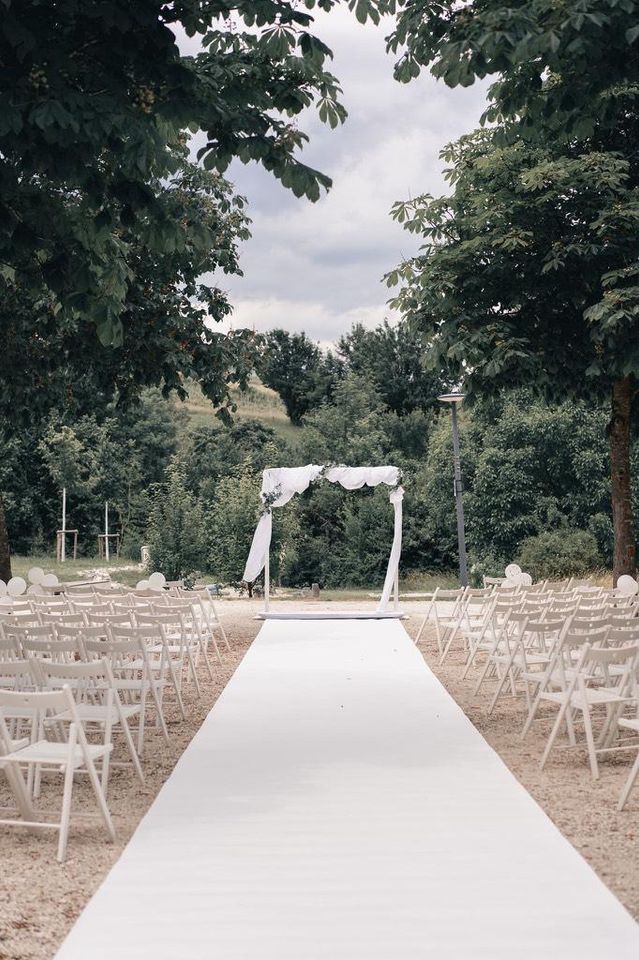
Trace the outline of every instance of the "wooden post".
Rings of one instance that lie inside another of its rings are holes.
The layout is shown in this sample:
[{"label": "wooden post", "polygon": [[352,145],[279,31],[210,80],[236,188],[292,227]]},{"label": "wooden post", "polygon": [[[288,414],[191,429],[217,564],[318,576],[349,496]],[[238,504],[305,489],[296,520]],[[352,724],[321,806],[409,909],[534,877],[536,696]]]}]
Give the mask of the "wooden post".
[{"label": "wooden post", "polygon": [[61,562],[65,562],[66,558],[66,487],[63,487],[62,496],[62,533],[60,555]]}]

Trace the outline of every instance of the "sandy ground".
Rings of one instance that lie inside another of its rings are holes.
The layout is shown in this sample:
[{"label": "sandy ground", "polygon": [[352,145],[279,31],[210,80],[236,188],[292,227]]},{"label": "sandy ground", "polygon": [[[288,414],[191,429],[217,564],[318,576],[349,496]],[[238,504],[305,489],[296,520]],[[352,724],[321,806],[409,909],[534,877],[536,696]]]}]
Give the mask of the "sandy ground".
[{"label": "sandy ground", "polygon": [[[109,801],[118,835],[116,844],[107,843],[98,822],[82,825],[77,819],[72,826],[67,863],[60,865],[55,858],[55,839],[31,837],[15,829],[0,828],[0,960],[50,960],[72,923],[119,855],[140,820],[243,657],[260,625],[251,617],[257,607],[246,600],[224,604],[224,622],[233,648],[216,668],[214,682],[202,676],[203,698],[198,702],[191,684],[186,687],[188,719],[183,722],[167,695],[167,717],[172,740],[169,748],[153,731],[149,737],[145,768],[147,780],[144,788],[134,779],[130,768],[112,770]],[[452,653],[443,668],[438,667],[434,641],[430,634],[421,648],[427,662],[479,730],[563,832],[632,913],[639,918],[639,788],[624,813],[616,813],[616,802],[631,759],[627,753],[621,759],[604,761],[600,782],[592,784],[583,751],[557,751],[545,771],[539,771],[538,763],[549,728],[549,720],[536,724],[525,744],[518,739],[523,717],[523,703],[504,697],[491,717],[486,716],[491,684],[475,699],[472,695],[472,681],[460,681],[461,651]],[[74,792],[78,810],[92,810],[91,794],[81,779]],[[45,788],[41,805],[56,808],[60,799],[60,784],[53,783]],[[419,620],[413,617],[405,623],[410,634],[415,635]],[[0,804],[7,800],[4,782],[0,784]]]}]

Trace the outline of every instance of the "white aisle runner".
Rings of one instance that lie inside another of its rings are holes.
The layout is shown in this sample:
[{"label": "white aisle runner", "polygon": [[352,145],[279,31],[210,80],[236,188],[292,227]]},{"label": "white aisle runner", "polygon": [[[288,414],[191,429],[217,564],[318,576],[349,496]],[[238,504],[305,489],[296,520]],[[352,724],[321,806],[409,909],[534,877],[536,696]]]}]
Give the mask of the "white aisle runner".
[{"label": "white aisle runner", "polygon": [[58,960],[610,960],[638,960],[639,928],[504,766],[431,673],[400,623],[393,621],[267,621],[242,664],[142,822],[122,856],[80,918],[58,955]]}]

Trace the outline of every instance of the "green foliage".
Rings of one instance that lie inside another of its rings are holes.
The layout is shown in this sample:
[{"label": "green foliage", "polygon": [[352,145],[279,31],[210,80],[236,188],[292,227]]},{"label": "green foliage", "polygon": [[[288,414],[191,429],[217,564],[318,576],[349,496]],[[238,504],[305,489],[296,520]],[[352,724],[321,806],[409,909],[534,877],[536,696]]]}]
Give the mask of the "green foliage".
[{"label": "green foliage", "polygon": [[169,580],[186,579],[205,569],[207,560],[204,516],[200,503],[187,491],[185,470],[182,462],[176,458],[169,464],[165,481],[156,488],[152,500],[147,539],[150,550],[150,562],[153,569],[163,573]]},{"label": "green foliage", "polygon": [[238,472],[249,471],[256,475],[268,466],[286,465],[290,456],[287,445],[278,438],[274,430],[256,420],[235,421],[231,426],[220,425],[215,427],[204,426],[196,428],[186,438],[182,448],[188,486],[195,495],[211,503],[218,497],[217,486],[220,480]]},{"label": "green foliage", "polygon": [[245,383],[252,363],[253,337],[246,331],[227,337],[212,330],[210,321],[222,319],[230,309],[225,297],[213,283],[201,283],[201,275],[219,270],[238,272],[236,243],[248,234],[241,198],[233,198],[229,184],[216,174],[200,172],[180,154],[178,168],[170,181],[152,181],[147,188],[164,207],[168,218],[180,225],[181,240],[159,253],[146,239],[128,232],[126,236],[126,261],[130,268],[125,297],[119,316],[127,333],[126,340],[108,348],[99,346],[95,326],[87,322],[88,306],[81,291],[95,288],[92,278],[76,288],[76,312],[61,312],[52,292],[37,298],[17,282],[7,284],[0,306],[5,345],[0,360],[0,409],[6,418],[21,425],[40,422],[54,408],[61,414],[92,412],[106,406],[115,395],[120,406],[134,401],[145,387],[159,385],[166,396],[173,391],[185,397],[184,378],[199,379],[205,394],[218,406],[232,403],[227,391],[229,382]]},{"label": "green foliage", "polygon": [[304,416],[321,402],[330,398],[341,373],[340,364],[330,352],[325,355],[317,344],[310,340],[305,333],[290,333],[281,329],[275,329],[264,336],[257,367],[258,373],[263,383],[278,393],[292,423],[299,424]]},{"label": "green foliage", "polygon": [[[158,0],[85,0],[61,0],[54,5],[42,0],[5,0],[0,15],[0,58],[3,68],[0,86],[0,260],[5,283],[17,286],[29,300],[50,299],[63,317],[81,317],[99,332],[102,343],[120,344],[126,324],[122,316],[134,272],[129,246],[145,246],[151,258],[180,250],[188,236],[204,241],[204,232],[171,215],[170,206],[152,184],[170,182],[176,171],[175,151],[184,144],[184,130],[201,131],[205,141],[198,154],[206,170],[224,171],[232,159],[259,162],[297,195],[316,200],[331,180],[299,161],[299,151],[307,137],[291,120],[315,103],[322,120],[334,126],[345,118],[336,78],[324,68],[331,51],[311,33],[313,0],[302,8],[286,0],[265,4],[258,0],[243,0],[232,11],[222,0],[165,2]],[[181,30],[200,38],[202,50],[194,56],[180,53],[177,36]],[[358,2],[356,13],[362,19],[378,17],[382,4]],[[324,11],[334,6],[333,0],[320,0]]]},{"label": "green foliage", "polygon": [[4,454],[0,476],[6,502],[11,538],[21,551],[52,547],[60,520],[62,487],[67,486],[67,527],[79,529],[80,552],[95,553],[98,533],[103,532],[104,500],[109,499],[112,529],[120,531],[124,552],[138,560],[148,518],[150,488],[163,480],[168,462],[176,448],[178,426],[182,419],[172,405],[163,400],[158,391],[146,391],[135,406],[127,409],[109,406],[99,415],[85,415],[67,423],[56,413],[38,428],[7,434],[0,442],[0,450]]},{"label": "green foliage", "polygon": [[[410,230],[424,236],[423,251],[399,270],[404,285],[394,304],[422,330],[428,342],[427,365],[434,370],[444,369],[454,382],[463,379],[465,391],[479,395],[528,382],[552,396],[578,395],[609,397],[614,380],[639,370],[639,318],[632,294],[633,277],[630,269],[639,256],[639,213],[629,161],[609,153],[585,152],[566,157],[550,144],[542,148],[519,143],[502,147],[493,129],[466,136],[443,151],[454,193],[437,199],[425,196],[395,207],[394,216]],[[614,316],[605,305],[615,304]]]},{"label": "green foliage", "polygon": [[359,324],[354,325],[350,332],[341,338],[338,345],[338,353],[349,371],[366,378],[374,385],[387,407],[401,417],[415,410],[432,410],[437,404],[437,396],[443,392],[446,386],[438,373],[424,370],[423,357],[425,346],[423,334],[403,322],[392,326],[386,321],[380,326],[370,330]]},{"label": "green foliage", "polygon": [[485,396],[506,387],[533,384],[547,395],[562,399],[568,395],[611,400],[610,436],[615,574],[636,572],[636,538],[629,478],[630,433],[639,389],[639,225],[637,140],[639,136],[639,59],[636,52],[638,2],[610,0],[537,0],[514,7],[498,0],[468,6],[451,1],[418,0],[402,6],[389,47],[402,50],[398,78],[408,81],[427,65],[451,86],[469,86],[477,77],[496,76],[485,117],[488,127],[460,139],[443,152],[453,190],[450,197],[424,197],[394,207],[393,216],[425,240],[421,253],[388,275],[389,285],[402,280],[404,287],[394,304],[427,335],[429,366],[463,383],[467,393]]},{"label": "green foliage", "polygon": [[[464,451],[464,463],[471,461],[466,502],[469,519],[469,542],[474,555],[497,557],[505,564],[514,558],[521,541],[530,536],[559,527],[587,529],[593,516],[608,516],[610,511],[610,492],[605,435],[606,416],[600,408],[573,402],[550,406],[542,401],[534,401],[529,391],[520,391],[507,397],[483,420],[481,410],[477,410]],[[601,537],[603,551],[601,559],[611,562],[610,545]]]},{"label": "green foliage", "polygon": [[566,528],[560,530],[548,531],[526,539],[522,542],[517,561],[535,580],[550,579],[559,579],[569,576],[577,576],[591,573],[600,563],[596,542],[592,534],[585,531]]},{"label": "green foliage", "polygon": [[555,138],[570,139],[623,134],[636,107],[639,76],[639,61],[636,55],[638,6],[636,0],[567,0],[559,5],[551,0],[536,0],[515,6],[503,0],[489,0],[471,7],[448,0],[417,0],[401,3],[397,23],[388,45],[394,51],[402,50],[395,76],[407,83],[425,66],[451,86],[469,86],[476,78],[498,76],[490,91],[492,101],[486,116],[490,121],[504,115],[517,121],[515,134],[536,137],[541,125]]}]

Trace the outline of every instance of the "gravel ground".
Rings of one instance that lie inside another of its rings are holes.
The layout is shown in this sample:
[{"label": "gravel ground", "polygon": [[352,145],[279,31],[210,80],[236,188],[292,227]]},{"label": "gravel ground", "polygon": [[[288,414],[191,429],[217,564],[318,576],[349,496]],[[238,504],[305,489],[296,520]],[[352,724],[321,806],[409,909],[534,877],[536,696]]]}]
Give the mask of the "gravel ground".
[{"label": "gravel ground", "polygon": [[[251,618],[255,607],[245,600],[226,604],[224,622],[232,647],[216,670],[214,682],[202,676],[203,698],[198,702],[191,685],[185,686],[188,718],[183,722],[167,693],[167,716],[171,737],[170,747],[150,729],[145,767],[146,785],[142,788],[128,768],[112,770],[108,799],[117,831],[117,843],[108,844],[98,822],[84,825],[79,821],[72,822],[67,861],[61,865],[55,860],[55,839],[31,837],[15,829],[0,828],[0,856],[3,868],[0,883],[0,960],[50,960],[73,922],[119,855],[140,820],[243,657],[260,625]],[[616,802],[628,770],[629,754],[602,762],[601,780],[593,785],[583,751],[556,751],[545,771],[540,772],[538,764],[549,728],[548,719],[537,724],[523,745],[518,737],[523,721],[523,703],[504,697],[491,717],[486,714],[491,692],[489,683],[477,698],[472,697],[472,680],[460,681],[461,651],[454,651],[443,667],[438,667],[434,641],[430,634],[420,646],[428,664],[495,750],[563,832],[635,917],[639,917],[639,788],[624,813],[616,813]],[[74,796],[78,809],[92,811],[92,796],[82,778],[75,787]],[[60,801],[60,783],[45,784],[41,806],[56,809]],[[414,636],[419,621],[413,617],[405,623],[409,632]],[[8,800],[4,783],[0,783],[0,805]]]}]

